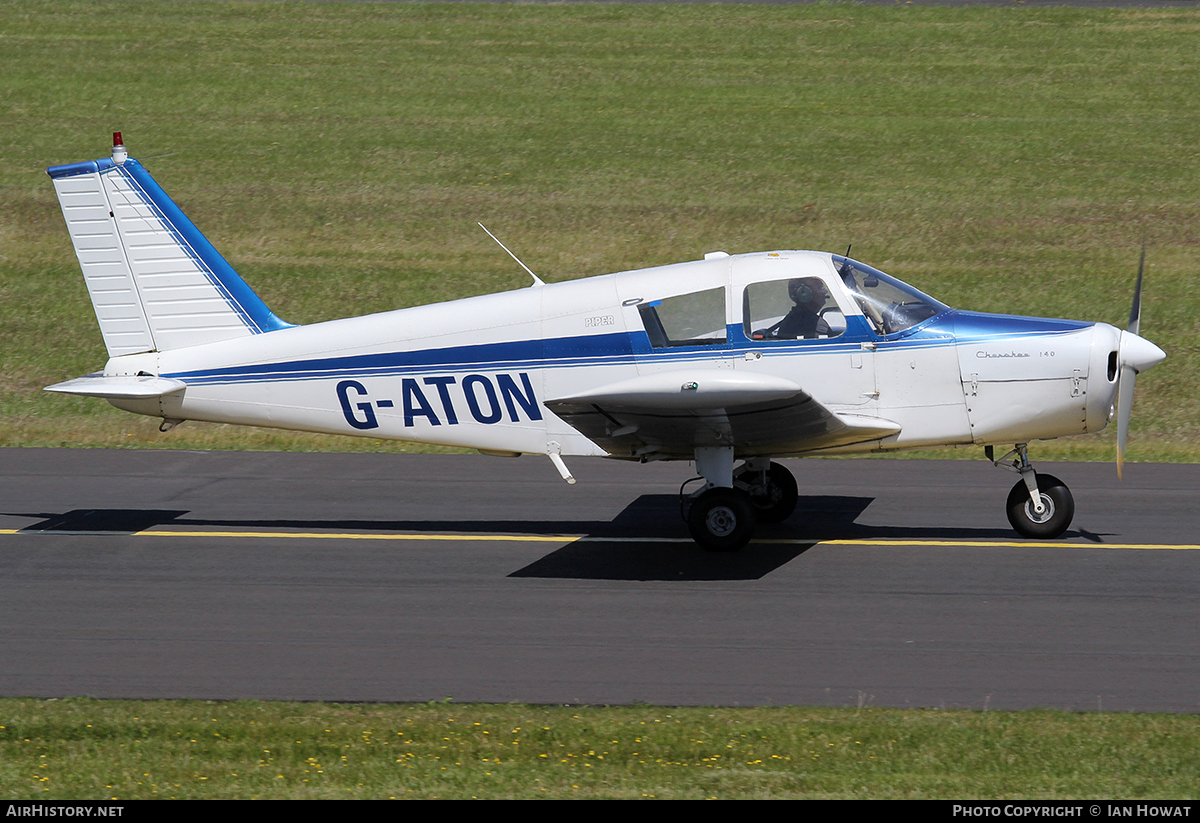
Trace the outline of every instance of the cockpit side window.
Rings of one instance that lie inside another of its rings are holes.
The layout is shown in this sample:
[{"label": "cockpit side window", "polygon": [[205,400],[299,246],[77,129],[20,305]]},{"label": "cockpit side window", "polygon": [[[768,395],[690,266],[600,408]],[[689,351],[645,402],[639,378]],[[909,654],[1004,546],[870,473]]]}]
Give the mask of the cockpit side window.
[{"label": "cockpit side window", "polygon": [[846,330],[846,321],[842,311],[830,293],[828,285],[819,277],[801,277],[784,280],[776,280],[749,284],[743,294],[743,328],[748,339],[766,341],[831,338],[839,336]]},{"label": "cockpit side window", "polygon": [[855,299],[875,332],[880,335],[888,335],[905,330],[949,309],[945,305],[900,281],[857,261],[835,255],[831,256],[839,276]]},{"label": "cockpit side window", "polygon": [[656,348],[687,346],[718,345],[727,343],[725,300],[725,287],[701,291],[652,301],[637,306],[652,346]]}]

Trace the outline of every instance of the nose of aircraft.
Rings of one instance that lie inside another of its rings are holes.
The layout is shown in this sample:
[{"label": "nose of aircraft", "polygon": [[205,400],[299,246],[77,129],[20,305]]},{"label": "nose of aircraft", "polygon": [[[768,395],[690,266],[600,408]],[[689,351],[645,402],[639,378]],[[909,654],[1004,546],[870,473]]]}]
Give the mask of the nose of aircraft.
[{"label": "nose of aircraft", "polygon": [[1162,362],[1166,357],[1165,352],[1155,344],[1131,332],[1122,331],[1119,347],[1119,359],[1122,367],[1129,367],[1139,374]]}]

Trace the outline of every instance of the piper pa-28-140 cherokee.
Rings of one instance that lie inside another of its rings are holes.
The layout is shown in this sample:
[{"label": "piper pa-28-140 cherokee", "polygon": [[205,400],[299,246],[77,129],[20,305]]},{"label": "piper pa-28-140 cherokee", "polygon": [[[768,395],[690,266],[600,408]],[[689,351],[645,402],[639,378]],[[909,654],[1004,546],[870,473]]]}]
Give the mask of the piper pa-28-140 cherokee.
[{"label": "piper pa-28-140 cherokee", "polygon": [[[1059,479],[1035,472],[1026,456],[1029,441],[1102,430],[1116,413],[1120,468],[1136,375],[1164,360],[1163,350],[1139,336],[1141,270],[1128,331],[1103,324],[957,311],[870,266],[836,254],[802,251],[705,255],[703,260],[548,284],[537,279],[526,289],[296,327],[276,317],[123,146],[117,133],[111,157],[49,168],[110,357],[103,371],[48,387],[49,391],[105,398],[119,409],[162,418],[164,430],[186,419],[464,446],[492,455],[546,454],[569,484],[564,456],[597,455],[625,460],[694,460],[702,484],[687,500],[687,523],[694,540],[707,548],[733,550],[748,543],[758,522],[780,522],[795,510],[798,486],[790,472],[771,458],[977,444],[1000,466],[1021,473],[1006,503],[1011,524],[1025,537],[1052,538],[1064,533],[1073,516],[1073,497]],[[1016,445],[996,461],[994,445]]]}]

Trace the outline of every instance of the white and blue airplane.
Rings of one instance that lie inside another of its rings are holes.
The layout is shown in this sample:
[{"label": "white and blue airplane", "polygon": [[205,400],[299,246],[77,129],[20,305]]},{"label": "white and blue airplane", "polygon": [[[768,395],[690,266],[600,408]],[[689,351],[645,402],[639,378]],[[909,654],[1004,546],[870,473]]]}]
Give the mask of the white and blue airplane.
[{"label": "white and blue airplane", "polygon": [[[125,148],[116,133],[111,157],[49,168],[110,358],[102,371],[48,387],[48,391],[104,398],[119,409],[160,418],[163,431],[187,419],[469,447],[490,455],[546,454],[567,483],[575,483],[562,458],[580,455],[639,461],[694,460],[700,485],[686,500],[688,531],[706,549],[737,550],[749,541],[758,522],[780,522],[794,512],[797,481],[775,458],[976,445],[997,465],[1021,474],[1007,500],[1008,518],[1020,535],[1055,538],[1070,526],[1075,503],[1063,482],[1032,469],[1026,447],[1032,441],[1101,430],[1116,415],[1120,472],[1136,375],[1164,360],[1163,350],[1139,336],[1141,269],[1128,330],[1098,323],[958,311],[859,261],[826,252],[707,253],[702,260],[556,283],[534,281],[530,288],[303,326],[286,324],[267,307]],[[995,460],[998,445],[1014,448]]]}]

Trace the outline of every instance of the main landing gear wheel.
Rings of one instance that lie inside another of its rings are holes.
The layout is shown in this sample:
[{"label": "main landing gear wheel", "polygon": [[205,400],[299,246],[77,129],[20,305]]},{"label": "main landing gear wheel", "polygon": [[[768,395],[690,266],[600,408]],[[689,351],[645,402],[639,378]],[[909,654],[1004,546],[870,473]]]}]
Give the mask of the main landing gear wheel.
[{"label": "main landing gear wheel", "polygon": [[744,469],[734,478],[735,482],[743,483],[750,487],[750,499],[759,522],[768,523],[778,523],[790,516],[795,509],[798,499],[797,483],[791,472],[781,464],[772,462],[767,470],[765,487],[758,485],[761,478],[758,472],[748,468]]},{"label": "main landing gear wheel", "polygon": [[691,536],[700,546],[710,551],[738,551],[749,542],[755,528],[757,520],[754,507],[748,494],[737,489],[715,487],[704,492],[692,502],[688,515],[688,526]]},{"label": "main landing gear wheel", "polygon": [[1019,481],[1011,490],[1007,502],[1007,515],[1012,526],[1022,536],[1035,539],[1053,539],[1063,534],[1072,522],[1074,511],[1073,495],[1062,481],[1051,475],[1038,473],[1037,478],[1038,488],[1045,511],[1040,514],[1035,512],[1029,491],[1024,480]]}]

